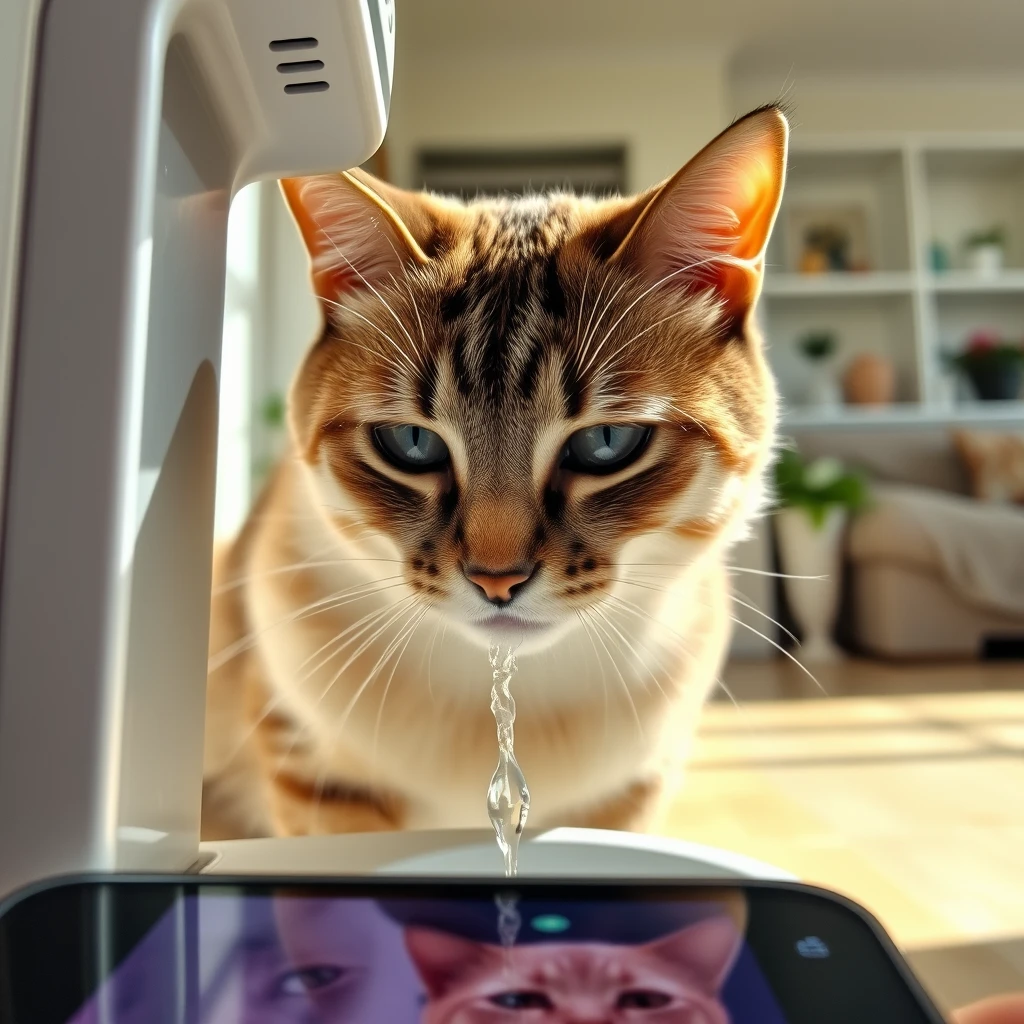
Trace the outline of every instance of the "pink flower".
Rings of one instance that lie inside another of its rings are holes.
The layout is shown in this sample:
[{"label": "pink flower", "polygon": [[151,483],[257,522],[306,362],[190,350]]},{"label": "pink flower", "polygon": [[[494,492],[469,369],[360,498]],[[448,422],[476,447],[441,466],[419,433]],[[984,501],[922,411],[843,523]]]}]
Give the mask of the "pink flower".
[{"label": "pink flower", "polygon": [[989,330],[980,330],[973,333],[968,340],[966,349],[968,353],[979,354],[990,351],[1001,345],[1001,338],[996,332]]}]

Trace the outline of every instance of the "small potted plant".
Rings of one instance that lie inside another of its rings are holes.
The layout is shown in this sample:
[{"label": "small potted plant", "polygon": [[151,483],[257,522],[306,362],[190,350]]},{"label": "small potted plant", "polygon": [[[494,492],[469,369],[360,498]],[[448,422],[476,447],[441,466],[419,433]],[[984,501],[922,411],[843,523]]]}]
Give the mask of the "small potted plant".
[{"label": "small potted plant", "polygon": [[992,227],[972,233],[964,240],[967,252],[968,266],[976,273],[988,276],[998,274],[1003,267],[1006,242],[1006,234],[1004,229],[998,226]]},{"label": "small potted plant", "polygon": [[807,390],[806,399],[808,405],[823,408],[832,408],[838,406],[841,401],[840,390],[830,364],[838,346],[835,333],[824,330],[818,330],[807,333],[798,340],[797,347],[811,367],[812,377]]},{"label": "small potted plant", "polygon": [[947,357],[948,363],[967,378],[978,398],[983,401],[1020,399],[1024,386],[1024,345],[1019,341],[1009,341],[992,331],[977,331],[969,338],[965,347],[960,353]]},{"label": "small potted plant", "polygon": [[788,574],[785,583],[789,606],[802,634],[801,657],[808,662],[834,660],[842,655],[832,639],[832,631],[840,597],[842,560],[841,543],[848,516],[863,507],[867,500],[867,486],[862,476],[849,470],[835,458],[821,458],[808,463],[794,450],[784,450],[776,462],[774,474],[775,508],[774,524],[783,571]]},{"label": "small potted plant", "polygon": [[251,466],[252,487],[258,492],[264,484],[273,466],[280,455],[284,441],[286,424],[286,403],[282,395],[275,392],[267,395],[260,404],[258,410],[258,421],[262,427],[262,431],[255,446],[257,453]]}]

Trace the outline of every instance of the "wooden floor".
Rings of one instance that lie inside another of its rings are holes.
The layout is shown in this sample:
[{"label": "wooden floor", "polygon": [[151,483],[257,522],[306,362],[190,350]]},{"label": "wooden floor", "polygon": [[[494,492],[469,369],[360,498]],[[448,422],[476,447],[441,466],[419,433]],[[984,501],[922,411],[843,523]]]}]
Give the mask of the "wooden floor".
[{"label": "wooden floor", "polygon": [[700,740],[681,793],[661,827],[664,833],[739,851],[786,868],[804,880],[844,892],[873,911],[905,950],[940,1002],[948,1006],[998,991],[1024,988],[1024,666],[1020,664],[904,667],[853,662],[814,670],[828,698],[791,663],[738,663],[728,668],[722,681],[739,704],[718,700],[707,709]]}]

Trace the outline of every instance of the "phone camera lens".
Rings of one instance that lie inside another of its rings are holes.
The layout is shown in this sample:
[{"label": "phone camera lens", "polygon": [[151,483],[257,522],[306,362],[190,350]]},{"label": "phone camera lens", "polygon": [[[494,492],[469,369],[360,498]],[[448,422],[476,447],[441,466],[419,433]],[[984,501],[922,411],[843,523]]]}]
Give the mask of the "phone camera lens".
[{"label": "phone camera lens", "polygon": [[797,941],[796,946],[796,950],[799,955],[806,959],[824,959],[829,957],[830,953],[828,945],[820,938],[816,936],[808,936]]}]

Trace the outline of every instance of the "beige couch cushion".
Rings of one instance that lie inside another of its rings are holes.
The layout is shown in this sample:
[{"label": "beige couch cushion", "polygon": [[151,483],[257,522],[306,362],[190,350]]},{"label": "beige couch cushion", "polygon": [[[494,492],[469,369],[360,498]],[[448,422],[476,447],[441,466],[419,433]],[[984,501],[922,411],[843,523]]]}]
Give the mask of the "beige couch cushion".
[{"label": "beige couch cushion", "polygon": [[877,494],[871,507],[856,517],[850,529],[847,552],[852,560],[860,562],[877,561],[910,564],[938,574],[942,573],[941,556],[937,545],[903,504],[885,500],[884,494]]},{"label": "beige couch cushion", "polygon": [[1000,614],[1024,617],[1024,514],[1020,509],[983,503],[964,497],[925,489],[882,485],[875,490],[873,506],[855,519],[850,532],[848,551],[853,562],[876,562],[912,566],[939,576],[965,601]]}]

